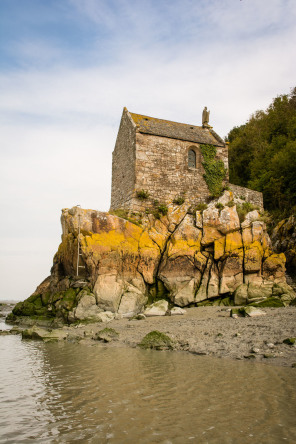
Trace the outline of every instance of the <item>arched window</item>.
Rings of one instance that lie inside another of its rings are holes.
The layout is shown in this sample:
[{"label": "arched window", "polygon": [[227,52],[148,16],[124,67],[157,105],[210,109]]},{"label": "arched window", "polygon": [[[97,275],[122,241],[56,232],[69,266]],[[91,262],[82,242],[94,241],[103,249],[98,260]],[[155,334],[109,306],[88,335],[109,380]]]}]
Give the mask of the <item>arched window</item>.
[{"label": "arched window", "polygon": [[188,167],[191,168],[196,168],[196,154],[194,150],[192,149],[191,148],[188,152]]}]

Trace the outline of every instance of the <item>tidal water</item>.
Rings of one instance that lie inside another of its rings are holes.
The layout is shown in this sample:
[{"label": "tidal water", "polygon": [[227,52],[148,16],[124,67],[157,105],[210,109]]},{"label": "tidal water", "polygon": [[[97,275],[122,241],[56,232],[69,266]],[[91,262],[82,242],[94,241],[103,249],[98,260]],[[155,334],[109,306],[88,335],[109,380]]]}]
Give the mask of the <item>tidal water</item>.
[{"label": "tidal water", "polygon": [[224,360],[175,352],[162,352],[125,348],[110,348],[99,345],[89,345],[65,343],[47,343],[21,340],[20,336],[1,336],[0,341],[0,443],[9,443],[187,443],[296,443],[296,425],[295,421],[296,403],[295,389],[296,369],[275,367],[247,362]]}]

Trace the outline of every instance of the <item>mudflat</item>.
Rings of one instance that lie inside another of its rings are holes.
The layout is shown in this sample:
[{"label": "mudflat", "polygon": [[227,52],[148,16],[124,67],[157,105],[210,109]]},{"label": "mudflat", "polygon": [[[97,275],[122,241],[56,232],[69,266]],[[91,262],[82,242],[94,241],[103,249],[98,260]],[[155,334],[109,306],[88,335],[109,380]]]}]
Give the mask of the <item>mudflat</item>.
[{"label": "mudflat", "polygon": [[[85,344],[95,344],[113,347],[123,346],[136,347],[149,332],[157,330],[171,338],[174,350],[193,353],[199,355],[207,355],[230,359],[251,360],[271,365],[296,367],[296,343],[286,343],[288,338],[296,338],[296,307],[292,306],[277,308],[264,308],[265,315],[253,317],[243,317],[231,318],[230,313],[231,308],[218,306],[199,307],[187,308],[184,315],[146,317],[142,320],[125,318],[112,320],[108,322],[66,325],[56,328],[52,325],[44,325],[34,326],[35,322],[28,318],[28,323],[19,325],[12,329],[11,333],[21,333],[23,329],[32,328],[40,328],[44,331],[49,331],[57,340],[78,341]],[[106,328],[115,330],[119,335],[109,338],[107,342],[97,340],[98,332]]]},{"label": "mudflat", "polygon": [[143,320],[130,320],[124,319],[111,321],[108,325],[109,328],[114,328],[119,334],[117,343],[123,343],[135,347],[147,333],[156,330],[164,333],[174,340],[176,349],[202,355],[211,355],[223,358],[240,359],[252,359],[270,364],[285,366],[292,366],[296,361],[296,345],[289,345],[283,342],[286,338],[296,338],[296,307],[272,308],[263,308],[266,315],[255,317],[245,317],[231,318],[229,309],[218,307],[211,306],[207,307],[196,307],[187,309],[185,315],[150,317]]}]

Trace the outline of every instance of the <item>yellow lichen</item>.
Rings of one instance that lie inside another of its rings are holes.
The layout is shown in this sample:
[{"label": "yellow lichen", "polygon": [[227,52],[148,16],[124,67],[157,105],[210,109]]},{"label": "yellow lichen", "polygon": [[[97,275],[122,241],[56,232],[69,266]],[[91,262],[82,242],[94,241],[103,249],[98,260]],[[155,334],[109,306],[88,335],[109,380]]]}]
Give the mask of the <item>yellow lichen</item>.
[{"label": "yellow lichen", "polygon": [[222,237],[222,238],[215,240],[214,245],[214,259],[217,260],[221,258],[224,254],[225,248],[225,237]]},{"label": "yellow lichen", "polygon": [[243,247],[242,238],[240,232],[236,231],[237,232],[229,233],[226,236],[225,249],[225,253],[229,253],[228,254]]}]

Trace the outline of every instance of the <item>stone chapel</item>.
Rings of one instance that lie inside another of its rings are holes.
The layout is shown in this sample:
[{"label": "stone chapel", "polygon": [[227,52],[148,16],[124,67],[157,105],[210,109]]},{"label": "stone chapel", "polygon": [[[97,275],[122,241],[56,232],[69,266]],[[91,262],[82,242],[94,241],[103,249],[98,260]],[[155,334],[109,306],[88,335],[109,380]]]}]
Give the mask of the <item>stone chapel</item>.
[{"label": "stone chapel", "polygon": [[[204,178],[203,160],[200,148],[201,144],[212,145],[216,147],[216,158],[223,161],[226,171],[228,171],[228,146],[207,122],[201,126],[187,124],[170,121],[133,113],[124,108],[113,155],[112,168],[111,210],[122,209],[133,211],[141,211],[156,200],[167,205],[177,198],[181,196],[189,203],[194,206],[201,202],[206,202],[210,195],[209,190]],[[231,188],[234,193],[244,196],[245,200],[263,207],[262,194],[245,188],[229,184],[228,172],[224,181]],[[136,193],[143,189],[149,196],[145,203],[138,198]]]}]

